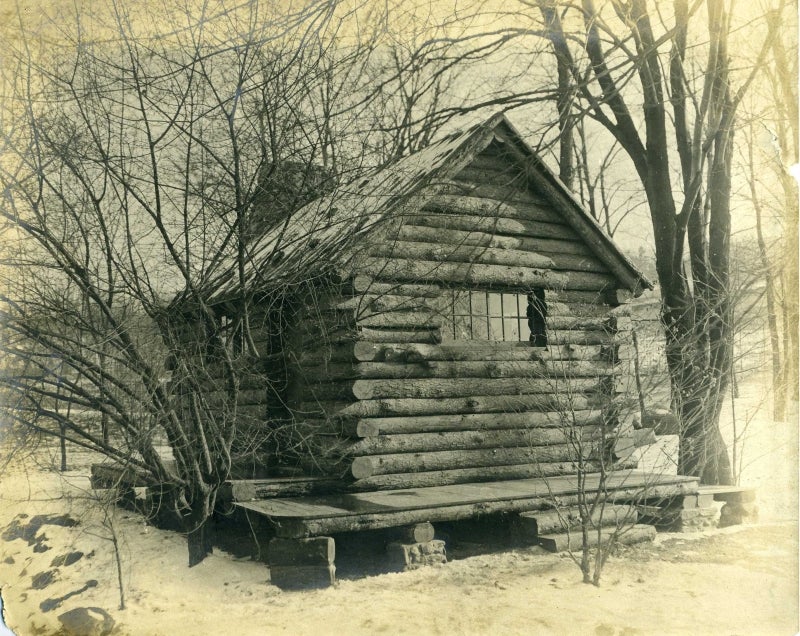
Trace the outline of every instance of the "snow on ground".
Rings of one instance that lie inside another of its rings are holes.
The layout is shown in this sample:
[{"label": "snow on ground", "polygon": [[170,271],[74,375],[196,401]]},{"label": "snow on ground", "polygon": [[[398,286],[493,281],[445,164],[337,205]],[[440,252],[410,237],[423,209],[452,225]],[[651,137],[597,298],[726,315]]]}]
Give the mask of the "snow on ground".
[{"label": "snow on ground", "polygon": [[[330,590],[285,593],[270,585],[267,566],[218,551],[197,567],[188,568],[185,541],[180,535],[151,528],[136,514],[102,505],[88,488],[85,467],[91,458],[72,453],[73,470],[61,475],[52,466],[18,462],[0,478],[0,584],[6,620],[18,635],[56,633],[59,615],[75,607],[102,608],[116,623],[116,633],[140,636],[214,634],[591,634],[595,635],[676,634],[793,634],[797,632],[797,424],[772,423],[764,409],[756,409],[762,385],[746,383],[736,404],[737,422],[748,422],[741,481],[759,487],[760,524],[694,534],[661,534],[653,545],[627,547],[607,564],[601,588],[581,584],[578,569],[568,558],[543,554],[535,547],[479,555],[413,572],[346,579]],[[119,592],[111,533],[112,524],[119,538],[126,609],[119,610]],[[732,432],[729,409],[722,416]]]},{"label": "snow on ground", "polygon": [[730,398],[725,402],[720,420],[722,431],[730,449],[736,449],[735,458],[731,452],[740,484],[757,488],[758,493],[758,505],[761,518],[769,520],[784,519],[798,520],[798,403],[792,404],[786,422],[775,422],[772,418],[772,404],[769,374],[765,372],[750,376],[739,385],[739,396],[732,405]]}]

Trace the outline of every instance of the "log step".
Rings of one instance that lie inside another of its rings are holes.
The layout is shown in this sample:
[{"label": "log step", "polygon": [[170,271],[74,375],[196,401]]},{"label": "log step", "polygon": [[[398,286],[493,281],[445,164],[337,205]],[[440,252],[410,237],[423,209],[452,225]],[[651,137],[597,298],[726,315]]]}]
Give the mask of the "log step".
[{"label": "log step", "polygon": [[[517,523],[526,528],[526,534],[537,535],[545,535],[562,533],[567,530],[572,531],[581,525],[581,511],[579,507],[567,507],[555,510],[548,510],[520,513]],[[637,512],[634,506],[626,505],[617,505],[609,503],[598,507],[591,514],[591,527],[631,525],[637,522]]]},{"label": "log step", "polygon": [[[606,528],[599,530],[592,530],[587,537],[589,548],[614,540],[618,543],[628,545],[653,540],[657,534],[654,526],[642,524],[636,524],[620,528]],[[580,531],[569,532],[539,536],[539,545],[549,552],[579,551],[582,546]]]}]

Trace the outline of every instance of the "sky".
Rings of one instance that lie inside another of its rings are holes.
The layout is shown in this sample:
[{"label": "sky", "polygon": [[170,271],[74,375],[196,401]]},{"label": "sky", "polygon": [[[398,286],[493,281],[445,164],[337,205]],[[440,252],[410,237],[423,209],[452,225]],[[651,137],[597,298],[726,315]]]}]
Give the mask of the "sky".
[{"label": "sky", "polygon": [[[334,12],[340,22],[335,20],[337,37],[344,42],[371,29],[383,30],[384,41],[411,46],[431,37],[445,37],[512,26],[522,21],[506,17],[499,18],[493,11],[513,5],[499,0],[433,0],[415,3],[397,0],[348,0],[338,4]],[[18,41],[22,28],[30,34],[31,56],[45,56],[59,44],[68,43],[79,26],[74,13],[76,6],[82,32],[99,41],[114,36],[109,26],[113,23],[114,7],[111,2],[50,0],[17,0],[0,6],[0,37]],[[204,5],[207,15],[219,15],[219,7],[244,7],[247,3],[189,0],[180,5],[160,0],[123,1],[116,6],[128,13],[131,31],[139,37],[175,32],[187,20],[186,15],[196,18]],[[651,244],[651,231],[646,207],[642,202],[641,187],[635,178],[631,178],[632,166],[622,157],[609,167],[607,182],[615,184],[617,190],[615,204],[622,209],[633,208],[633,212],[621,223],[616,239],[628,251],[637,251],[642,242]],[[733,66],[745,66],[757,53],[764,2],[736,2],[732,22],[731,51]],[[285,1],[261,3],[258,15],[242,11],[232,11],[230,19],[209,21],[223,30],[235,28],[241,30],[248,20],[274,20],[288,17],[299,11],[308,11],[309,3]],[[734,175],[732,210],[734,237],[751,235],[754,223],[747,185],[738,169]],[[509,112],[510,121],[524,134],[530,133],[529,141],[535,148],[541,139],[537,133],[545,112],[539,103]],[[495,79],[504,61],[493,61],[479,74],[464,78],[463,83],[450,89],[469,94],[477,86]],[[756,136],[757,162],[774,153],[768,124],[762,122],[764,130]],[[544,69],[530,68],[516,81],[537,83]],[[758,167],[767,189],[775,187],[767,170]],[[749,106],[757,102],[764,88],[756,85]],[[605,153],[606,141],[598,141],[597,163]],[[655,4],[658,11],[668,11],[671,3],[658,0]],[[385,23],[374,18],[384,9],[388,10],[388,18]],[[767,232],[777,236],[780,226],[767,226]],[[700,24],[706,19],[701,9],[694,20]],[[787,158],[786,170],[799,158]],[[547,109],[545,119],[552,119],[552,109]],[[553,165],[553,154],[545,154],[546,159]],[[479,12],[482,17],[463,18]],[[740,134],[736,142],[743,142]]]}]

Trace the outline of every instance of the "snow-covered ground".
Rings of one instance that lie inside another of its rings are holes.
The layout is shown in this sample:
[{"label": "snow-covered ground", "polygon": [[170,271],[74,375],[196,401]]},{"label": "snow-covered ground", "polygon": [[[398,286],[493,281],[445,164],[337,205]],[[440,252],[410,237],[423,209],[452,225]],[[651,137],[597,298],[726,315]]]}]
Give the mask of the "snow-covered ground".
[{"label": "snow-covered ground", "polygon": [[[270,584],[268,568],[262,563],[217,552],[197,567],[188,568],[185,541],[181,536],[149,527],[139,515],[99,504],[88,487],[85,465],[91,458],[72,453],[73,470],[61,475],[51,466],[18,462],[0,478],[0,585],[7,621],[19,636],[56,633],[60,614],[75,608],[99,608],[115,621],[116,633],[142,636],[212,634],[609,634],[792,634],[797,632],[797,423],[772,423],[761,399],[761,378],[744,384],[736,402],[737,422],[748,422],[741,482],[758,486],[761,524],[695,534],[659,535],[654,545],[627,547],[606,566],[601,588],[581,584],[579,571],[568,558],[542,554],[535,547],[484,554],[413,572],[346,579],[331,589],[299,593],[283,592]],[[126,610],[119,610],[119,589],[112,539],[112,526],[119,540]],[[729,409],[722,415],[731,430]]]},{"label": "snow-covered ground", "polygon": [[731,452],[739,484],[757,488],[759,513],[762,520],[798,520],[798,420],[797,403],[792,404],[786,422],[775,422],[772,418],[772,402],[769,373],[763,372],[750,375],[739,383],[739,396],[732,403],[730,399],[725,401],[720,420],[721,430]]}]

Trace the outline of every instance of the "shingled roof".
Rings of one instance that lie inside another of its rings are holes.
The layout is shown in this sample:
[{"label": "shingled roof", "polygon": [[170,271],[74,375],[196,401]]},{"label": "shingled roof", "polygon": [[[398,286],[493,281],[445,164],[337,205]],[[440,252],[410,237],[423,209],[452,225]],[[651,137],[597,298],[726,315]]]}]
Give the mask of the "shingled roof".
[{"label": "shingled roof", "polygon": [[446,182],[468,165],[479,153],[498,137],[506,144],[530,180],[548,196],[556,209],[624,286],[636,295],[653,286],[625,256],[574,196],[526,143],[504,115],[499,113],[484,122],[446,136],[417,152],[336,189],[331,193],[309,203],[269,230],[250,246],[241,281],[235,257],[220,266],[221,273],[206,286],[209,302],[214,303],[234,299],[242,288],[250,294],[310,278],[310,273],[322,270],[325,265],[346,259],[348,250],[382,221],[407,206],[418,208],[437,193],[435,182]]}]

